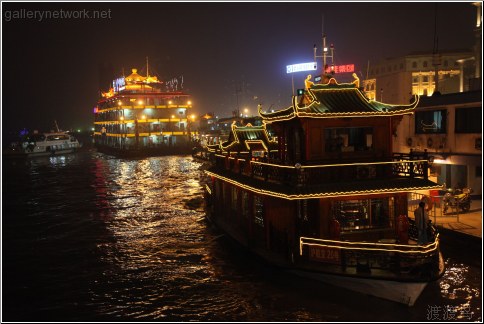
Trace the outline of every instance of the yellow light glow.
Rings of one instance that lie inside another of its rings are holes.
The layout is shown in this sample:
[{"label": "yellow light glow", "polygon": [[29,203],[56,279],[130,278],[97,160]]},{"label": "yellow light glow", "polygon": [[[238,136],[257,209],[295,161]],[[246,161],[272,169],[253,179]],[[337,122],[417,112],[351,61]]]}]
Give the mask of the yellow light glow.
[{"label": "yellow light glow", "polygon": [[124,117],[122,116],[119,118],[122,122],[124,119]]},{"label": "yellow light glow", "polygon": [[120,101],[118,101],[118,106],[121,106],[122,104],[122,102]]},{"label": "yellow light glow", "polygon": [[141,100],[139,100],[138,103],[138,105],[143,105],[143,101]]},{"label": "yellow light glow", "polygon": [[193,103],[190,101],[188,101],[187,104],[190,105]]},{"label": "yellow light glow", "polygon": [[[438,249],[439,245],[439,234],[437,234],[434,242],[424,245],[409,245],[385,243],[360,242],[340,241],[311,238],[300,237],[300,253],[302,256],[302,250],[304,245],[309,246],[313,246],[328,247],[345,250],[357,250],[374,251],[395,252],[411,254],[427,254]],[[317,242],[319,243],[308,243],[303,241],[308,240]]]},{"label": "yellow light glow", "polygon": [[[326,84],[318,84],[308,89],[307,94],[311,103],[300,106],[297,101],[297,96],[293,96],[292,106],[288,108],[280,110],[275,113],[263,113],[259,105],[258,113],[266,122],[281,121],[286,121],[298,117],[324,118],[347,117],[382,117],[398,115],[413,114],[415,108],[418,104],[419,100],[419,96],[415,96],[414,103],[407,105],[403,105],[385,104],[374,100],[370,100],[365,97],[357,87],[355,83],[344,83],[340,84],[333,78]],[[347,92],[351,91],[355,92],[363,104],[374,104],[378,107],[375,111],[355,112],[311,112],[312,106],[320,104],[315,93],[329,92],[334,92],[338,91]],[[399,110],[385,109],[399,107]],[[336,85],[345,87],[334,87]]]},{"label": "yellow light glow", "polygon": [[196,116],[193,114],[192,113],[191,118],[194,122]]},{"label": "yellow light glow", "polygon": [[144,120],[147,118],[145,117],[147,116],[143,115],[140,117]]},{"label": "yellow light glow", "polygon": [[169,102],[168,100],[168,104],[171,105],[172,103],[171,99]]},{"label": "yellow light glow", "polygon": [[174,119],[176,117],[173,115],[171,115],[171,118]]},{"label": "yellow light glow", "polygon": [[247,185],[237,181],[206,170],[205,173],[216,178],[241,188],[258,194],[281,198],[289,200],[294,200],[316,198],[334,197],[343,196],[356,196],[387,193],[387,194],[396,193],[405,193],[416,190],[439,189],[443,186],[440,185],[416,187],[396,188],[364,190],[324,192],[318,192],[311,194],[284,194],[284,193],[261,189],[254,186]]}]

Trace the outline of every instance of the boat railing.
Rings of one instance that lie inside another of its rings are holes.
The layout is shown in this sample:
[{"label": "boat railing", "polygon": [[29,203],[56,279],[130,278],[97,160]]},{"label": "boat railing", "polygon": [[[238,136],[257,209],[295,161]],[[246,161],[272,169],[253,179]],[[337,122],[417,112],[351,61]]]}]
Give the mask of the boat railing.
[{"label": "boat railing", "polygon": [[438,264],[439,252],[439,236],[438,233],[430,243],[424,245],[408,244],[399,244],[391,240],[382,240],[378,242],[359,242],[300,237],[299,247],[301,260],[316,261],[338,265],[344,267],[355,267],[357,272],[362,271],[371,271],[371,269],[390,270],[398,273],[401,272],[416,271],[419,267],[434,267]]},{"label": "boat railing", "polygon": [[428,179],[428,160],[422,159],[407,159],[403,156],[395,156],[393,161],[350,163],[315,165],[305,165],[295,164],[295,166],[270,163],[262,161],[254,161],[243,157],[215,154],[215,166],[250,177],[272,182],[298,186],[309,185],[314,185],[324,183],[335,183],[345,181],[376,179],[384,180],[392,178],[398,178],[407,177]]}]

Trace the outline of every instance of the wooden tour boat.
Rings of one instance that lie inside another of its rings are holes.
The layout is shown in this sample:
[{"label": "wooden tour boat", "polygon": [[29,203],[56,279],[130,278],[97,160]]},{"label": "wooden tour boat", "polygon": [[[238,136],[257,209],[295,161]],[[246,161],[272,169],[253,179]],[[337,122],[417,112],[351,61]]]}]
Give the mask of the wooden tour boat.
[{"label": "wooden tour boat", "polygon": [[[413,220],[408,217],[408,193],[418,190],[436,189],[441,187],[428,179],[429,158],[426,152],[392,153],[392,136],[403,115],[412,114],[418,103],[418,95],[410,105],[391,105],[367,99],[358,87],[358,82],[340,84],[333,78],[326,78],[322,84],[308,84],[302,95],[294,96],[291,107],[273,112],[263,112],[259,105],[259,114],[265,123],[261,126],[238,126],[234,123],[227,142],[207,146],[201,155],[213,162],[206,172],[210,178],[206,187],[207,217],[233,238],[269,262],[297,274],[324,281],[353,290],[413,306],[428,282],[438,279],[444,273],[444,265],[439,246],[439,235],[434,226],[429,227],[430,242],[424,245],[417,245],[417,231]],[[275,135],[272,139],[268,134],[268,126]]]}]

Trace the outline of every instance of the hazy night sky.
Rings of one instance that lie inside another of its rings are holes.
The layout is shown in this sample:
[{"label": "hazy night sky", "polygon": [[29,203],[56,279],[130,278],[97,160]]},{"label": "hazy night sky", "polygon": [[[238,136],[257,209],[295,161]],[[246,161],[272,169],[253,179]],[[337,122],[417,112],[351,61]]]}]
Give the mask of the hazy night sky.
[{"label": "hazy night sky", "polygon": [[[197,115],[212,111],[223,117],[229,116],[236,107],[235,89],[237,84],[243,89],[238,97],[240,110],[247,107],[255,114],[257,104],[278,109],[289,106],[292,92],[291,77],[286,71],[286,65],[313,61],[313,45],[317,44],[320,56],[323,14],[327,43],[335,43],[335,65],[354,63],[361,80],[365,78],[368,61],[375,63],[387,57],[402,56],[415,51],[426,51],[431,53],[433,48],[435,3],[421,2],[388,3],[312,2],[263,3],[259,2],[192,3],[172,2],[138,3],[2,3],[2,134],[17,132],[22,128],[45,130],[51,129],[54,119],[64,129],[90,128],[93,121],[92,111],[98,99],[100,84],[100,66],[111,66],[117,75],[124,69],[126,76],[134,66],[144,74],[146,56],[150,62],[150,72],[155,72],[162,81],[177,76],[184,76],[185,91],[193,96],[194,110]],[[475,41],[474,31],[477,9],[469,2],[441,3],[437,4],[439,50],[471,49]],[[110,19],[51,19],[40,21],[33,19],[8,19],[6,15],[20,9],[35,10],[110,10]],[[307,71],[294,74],[295,88],[302,88]]]}]

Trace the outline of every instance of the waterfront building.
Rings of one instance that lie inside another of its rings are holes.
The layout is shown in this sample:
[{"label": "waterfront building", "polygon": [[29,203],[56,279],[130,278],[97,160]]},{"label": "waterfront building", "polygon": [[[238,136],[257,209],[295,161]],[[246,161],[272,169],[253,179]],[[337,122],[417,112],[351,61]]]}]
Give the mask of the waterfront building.
[{"label": "waterfront building", "polygon": [[439,50],[438,45],[434,42],[434,49],[430,52],[415,52],[401,57],[387,58],[375,64],[369,63],[366,78],[362,83],[363,89],[367,98],[393,104],[408,102],[414,95],[431,96],[435,92],[445,94],[469,91],[481,89],[482,78],[481,73],[482,41],[481,11],[482,3],[476,2],[471,4],[476,7],[475,41],[474,48],[449,50]]},{"label": "waterfront building", "polygon": [[425,149],[435,159],[430,171],[431,179],[450,188],[456,188],[469,187],[473,189],[473,195],[482,196],[482,91],[472,91],[460,93],[453,93],[421,98],[414,115],[404,116],[393,137],[393,145],[396,152],[407,152],[411,150],[422,153]]}]

